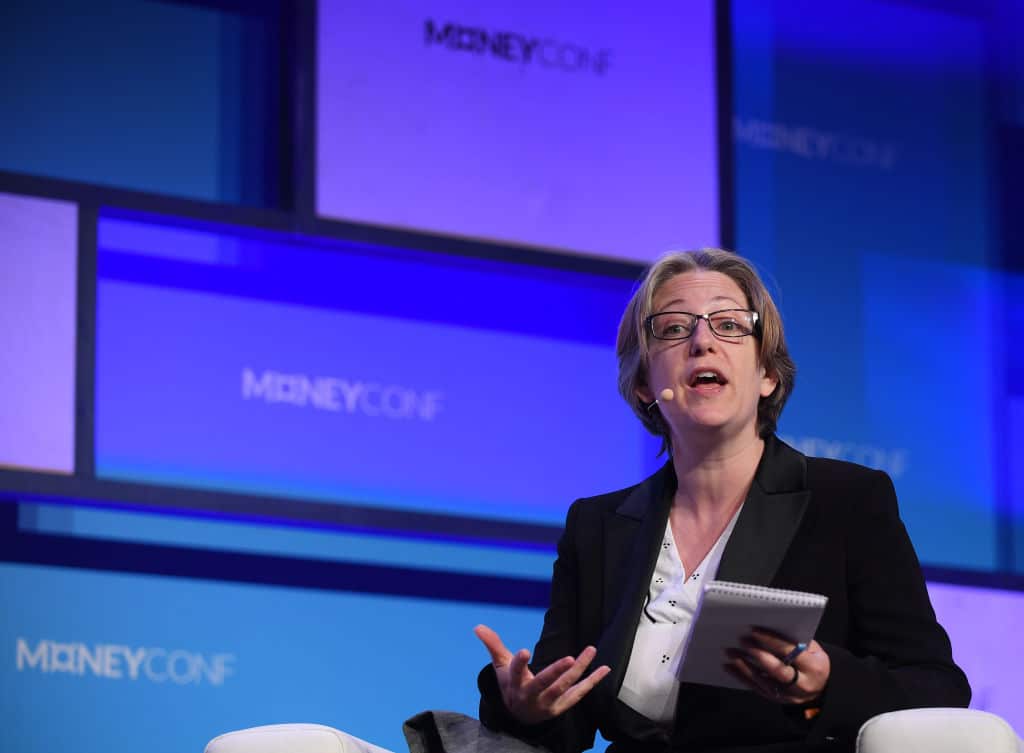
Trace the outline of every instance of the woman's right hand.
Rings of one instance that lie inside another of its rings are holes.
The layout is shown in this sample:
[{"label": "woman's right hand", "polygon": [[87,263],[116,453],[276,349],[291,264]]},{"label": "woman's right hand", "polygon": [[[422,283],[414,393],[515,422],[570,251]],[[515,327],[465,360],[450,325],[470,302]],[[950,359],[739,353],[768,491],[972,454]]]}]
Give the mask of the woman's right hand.
[{"label": "woman's right hand", "polygon": [[498,634],[485,625],[479,625],[473,630],[489,652],[506,708],[520,723],[533,724],[545,721],[561,714],[576,704],[607,675],[610,669],[607,665],[599,667],[584,679],[580,679],[596,654],[594,646],[587,646],[578,657],[567,656],[551,664],[534,676],[528,665],[531,653],[525,648],[513,654],[506,648]]}]

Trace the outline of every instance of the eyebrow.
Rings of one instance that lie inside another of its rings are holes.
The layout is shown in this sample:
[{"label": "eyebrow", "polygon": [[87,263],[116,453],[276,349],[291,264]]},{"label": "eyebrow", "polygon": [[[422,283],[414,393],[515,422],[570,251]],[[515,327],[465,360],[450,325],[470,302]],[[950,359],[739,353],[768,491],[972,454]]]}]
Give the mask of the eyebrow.
[{"label": "eyebrow", "polygon": [[[734,304],[736,308],[746,308],[742,305],[739,302],[732,298],[727,296],[716,296],[709,300],[709,302],[728,302]],[[682,299],[673,299],[665,304],[665,306],[662,310],[669,310],[669,307],[679,304],[685,306],[685,301]]]}]

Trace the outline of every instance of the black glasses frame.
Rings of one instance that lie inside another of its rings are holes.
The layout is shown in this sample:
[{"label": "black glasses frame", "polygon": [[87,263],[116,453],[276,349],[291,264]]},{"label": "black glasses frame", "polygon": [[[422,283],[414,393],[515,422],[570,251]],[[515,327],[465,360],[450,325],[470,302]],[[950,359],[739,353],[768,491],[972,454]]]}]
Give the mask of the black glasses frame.
[{"label": "black glasses frame", "polygon": [[[658,340],[671,341],[677,341],[689,339],[696,330],[700,320],[706,321],[709,329],[716,338],[733,340],[750,336],[761,337],[761,321],[758,312],[749,309],[729,308],[701,314],[683,311],[662,311],[647,316],[644,320],[645,327],[650,336]],[[694,318],[693,325],[683,337],[662,337],[655,333],[654,321],[660,316],[669,314],[683,314]],[[743,312],[751,315],[752,321],[751,331],[738,334],[731,334],[718,332],[712,322],[712,317],[729,312]]]}]

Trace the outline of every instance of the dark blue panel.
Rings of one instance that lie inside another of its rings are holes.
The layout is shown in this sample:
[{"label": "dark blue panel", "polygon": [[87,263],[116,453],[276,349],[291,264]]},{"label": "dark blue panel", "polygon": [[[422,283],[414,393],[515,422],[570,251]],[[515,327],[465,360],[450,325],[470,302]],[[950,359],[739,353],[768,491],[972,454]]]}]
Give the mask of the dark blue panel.
[{"label": "dark blue panel", "polygon": [[280,42],[271,4],[263,3],[243,14],[201,4],[126,0],[108,0],[84,4],[50,0],[32,3],[19,1],[0,6],[0,40],[4,70],[0,86],[0,167],[6,170],[209,201],[269,206],[279,202]]},{"label": "dark blue panel", "polygon": [[982,569],[1008,568],[1007,547],[1000,542],[998,509],[1006,503],[1007,485],[1000,477],[1009,463],[1005,418],[1012,414],[1003,377],[1014,348],[988,324],[1002,318],[996,232],[991,220],[991,124],[986,75],[986,30],[979,18],[916,5],[865,1],[826,3],[738,0],[733,2],[737,229],[739,251],[754,259],[777,284],[791,348],[799,369],[796,390],[779,425],[783,436],[807,452],[846,459],[885,469],[894,477],[904,518],[924,561],[938,565]]}]

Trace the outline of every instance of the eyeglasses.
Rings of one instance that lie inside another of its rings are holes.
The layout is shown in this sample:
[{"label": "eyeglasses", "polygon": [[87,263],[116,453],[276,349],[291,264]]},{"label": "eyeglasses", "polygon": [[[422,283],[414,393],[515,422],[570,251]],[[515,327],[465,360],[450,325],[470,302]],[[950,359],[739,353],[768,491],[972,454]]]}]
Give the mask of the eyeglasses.
[{"label": "eyeglasses", "polygon": [[759,319],[757,312],[743,309],[726,309],[704,314],[676,311],[661,312],[648,316],[644,321],[649,334],[658,340],[685,340],[693,334],[700,320],[705,320],[713,334],[722,338],[740,338],[760,333],[757,326]]}]

